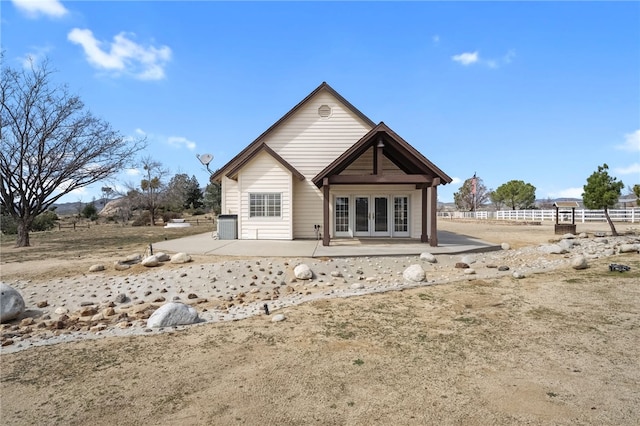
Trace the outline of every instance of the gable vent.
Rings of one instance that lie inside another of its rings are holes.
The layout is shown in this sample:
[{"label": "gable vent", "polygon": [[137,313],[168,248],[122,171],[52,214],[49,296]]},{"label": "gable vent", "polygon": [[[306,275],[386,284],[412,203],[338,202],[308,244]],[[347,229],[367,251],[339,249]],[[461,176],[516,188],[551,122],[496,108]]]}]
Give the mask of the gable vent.
[{"label": "gable vent", "polygon": [[332,110],[330,106],[326,105],[323,105],[318,108],[318,114],[320,117],[327,118],[331,116]]}]

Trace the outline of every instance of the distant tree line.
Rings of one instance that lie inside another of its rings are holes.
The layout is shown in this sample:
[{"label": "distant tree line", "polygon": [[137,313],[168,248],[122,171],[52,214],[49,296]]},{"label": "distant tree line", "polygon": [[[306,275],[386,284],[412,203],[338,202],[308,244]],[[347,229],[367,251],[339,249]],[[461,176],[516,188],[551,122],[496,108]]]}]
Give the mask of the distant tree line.
[{"label": "distant tree line", "polygon": [[159,162],[145,156],[141,162],[144,175],[140,182],[136,184],[128,183],[126,192],[118,204],[118,208],[130,214],[136,210],[145,212],[138,217],[136,224],[154,226],[159,216],[165,221],[178,217],[183,213],[202,214],[208,211],[217,214],[220,210],[220,185],[209,183],[203,192],[195,176],[190,177],[184,173],[178,173],[169,178],[170,172]]},{"label": "distant tree line", "polygon": [[[497,211],[505,208],[513,210],[524,209],[535,209],[540,207],[535,204],[536,198],[535,194],[536,188],[532,184],[519,180],[511,180],[501,185],[495,190],[487,189],[481,178],[474,175],[474,177],[467,179],[454,195],[454,203],[459,210],[468,211],[474,211],[480,208],[484,208],[490,201]],[[603,210],[607,221],[611,228],[613,235],[617,235],[614,225],[609,216],[608,210],[615,207],[621,195],[624,184],[608,174],[608,164],[604,164],[587,178],[587,182],[583,187],[582,199],[585,207],[592,210]],[[627,189],[629,194],[634,194],[636,198],[636,205],[640,205],[640,184],[635,184]],[[550,200],[544,207],[552,208]]]}]

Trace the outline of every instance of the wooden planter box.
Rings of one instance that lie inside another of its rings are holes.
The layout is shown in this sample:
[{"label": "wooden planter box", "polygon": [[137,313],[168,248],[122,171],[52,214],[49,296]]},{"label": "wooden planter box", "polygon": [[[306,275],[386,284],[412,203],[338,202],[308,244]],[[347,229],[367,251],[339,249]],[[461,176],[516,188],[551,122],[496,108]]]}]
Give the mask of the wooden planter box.
[{"label": "wooden planter box", "polygon": [[576,224],[555,224],[555,234],[560,235],[566,234],[567,233],[576,234]]}]

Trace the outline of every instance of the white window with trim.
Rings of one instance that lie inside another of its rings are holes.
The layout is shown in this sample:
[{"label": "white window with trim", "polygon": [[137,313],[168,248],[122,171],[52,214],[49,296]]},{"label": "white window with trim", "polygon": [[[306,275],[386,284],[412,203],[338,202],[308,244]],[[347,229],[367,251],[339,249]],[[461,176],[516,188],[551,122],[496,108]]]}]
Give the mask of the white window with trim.
[{"label": "white window with trim", "polygon": [[281,193],[249,193],[249,218],[272,217],[281,217],[282,215]]}]

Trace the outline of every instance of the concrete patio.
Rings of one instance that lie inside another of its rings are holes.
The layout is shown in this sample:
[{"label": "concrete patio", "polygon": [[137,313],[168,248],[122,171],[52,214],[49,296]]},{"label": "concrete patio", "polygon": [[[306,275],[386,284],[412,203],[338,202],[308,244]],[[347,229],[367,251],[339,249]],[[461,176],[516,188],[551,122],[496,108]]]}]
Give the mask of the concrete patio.
[{"label": "concrete patio", "polygon": [[164,241],[153,244],[154,252],[162,251],[171,253],[182,252],[195,255],[235,256],[262,257],[340,257],[418,255],[424,252],[435,254],[454,254],[500,250],[501,246],[492,243],[445,231],[438,231],[439,247],[432,247],[418,240],[401,238],[393,239],[334,239],[329,246],[323,246],[321,240],[224,240],[214,239],[211,232],[177,239]]}]

